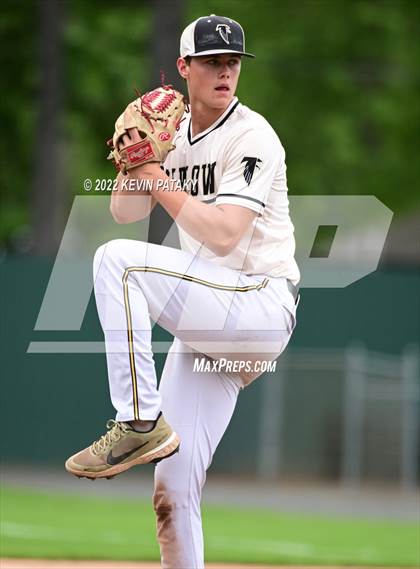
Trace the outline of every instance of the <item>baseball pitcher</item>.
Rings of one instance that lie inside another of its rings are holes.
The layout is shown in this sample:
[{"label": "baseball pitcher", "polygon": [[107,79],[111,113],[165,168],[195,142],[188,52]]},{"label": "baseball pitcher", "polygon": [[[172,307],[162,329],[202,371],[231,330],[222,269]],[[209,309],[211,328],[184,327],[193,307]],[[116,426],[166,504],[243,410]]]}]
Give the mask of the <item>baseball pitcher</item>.
[{"label": "baseball pitcher", "polygon": [[[243,57],[255,57],[245,51],[244,29],[231,18],[210,15],[193,21],[182,33],[177,68],[187,85],[189,102],[169,85],[163,85],[130,103],[115,123],[110,156],[118,170],[118,190],[112,193],[110,208],[116,223],[131,223],[144,219],[159,202],[178,226],[181,250],[133,240],[115,240],[102,245],[94,255],[93,274],[96,303],[105,338],[110,393],[117,417],[107,422],[108,432],[66,461],[66,469],[75,476],[91,478],[110,478],[136,465],[156,462],[154,504],[163,568],[204,568],[203,542],[200,501],[208,467],[231,418],[240,390],[261,374],[261,363],[275,360],[285,348],[295,327],[299,272],[294,258],[295,244],[289,212],[284,149],[270,124],[260,115],[239,102],[235,95]],[[151,319],[174,336],[158,388],[151,342]]]}]

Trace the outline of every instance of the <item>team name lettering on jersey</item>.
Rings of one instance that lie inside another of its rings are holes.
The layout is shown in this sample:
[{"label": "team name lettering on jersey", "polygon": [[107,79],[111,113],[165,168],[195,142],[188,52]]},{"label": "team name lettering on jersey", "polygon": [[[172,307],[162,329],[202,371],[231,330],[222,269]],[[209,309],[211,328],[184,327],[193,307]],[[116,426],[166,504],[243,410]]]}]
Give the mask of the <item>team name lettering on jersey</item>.
[{"label": "team name lettering on jersey", "polygon": [[215,193],[215,176],[214,174],[216,162],[212,162],[214,163],[189,166],[182,166],[178,168],[165,169],[166,174],[172,178],[172,179],[179,180],[181,186],[193,196],[202,195],[207,196]]}]

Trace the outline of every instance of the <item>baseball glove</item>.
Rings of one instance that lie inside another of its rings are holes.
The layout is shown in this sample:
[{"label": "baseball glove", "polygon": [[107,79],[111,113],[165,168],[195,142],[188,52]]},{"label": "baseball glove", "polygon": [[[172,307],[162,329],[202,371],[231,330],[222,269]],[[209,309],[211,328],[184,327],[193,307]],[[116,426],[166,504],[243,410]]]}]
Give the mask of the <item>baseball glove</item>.
[{"label": "baseball glove", "polygon": [[[168,85],[164,85],[139,97],[128,105],[124,112],[120,115],[115,124],[115,131],[112,139],[107,142],[111,149],[108,159],[113,160],[116,168],[126,174],[128,170],[148,162],[163,162],[169,152],[175,148],[173,141],[175,135],[183,118],[184,112],[188,110],[184,96]],[[134,128],[138,130],[141,140],[121,150],[118,145],[122,136],[126,134],[128,130]]]}]

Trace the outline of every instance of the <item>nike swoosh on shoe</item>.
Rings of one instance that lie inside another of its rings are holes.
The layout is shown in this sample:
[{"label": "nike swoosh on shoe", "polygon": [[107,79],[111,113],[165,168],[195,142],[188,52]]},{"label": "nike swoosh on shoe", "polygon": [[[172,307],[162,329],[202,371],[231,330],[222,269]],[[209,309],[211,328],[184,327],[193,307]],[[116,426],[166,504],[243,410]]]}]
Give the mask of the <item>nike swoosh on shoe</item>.
[{"label": "nike swoosh on shoe", "polygon": [[139,446],[116,457],[113,456],[112,451],[113,450],[110,451],[107,457],[107,463],[111,465],[117,465],[149,443],[151,441],[146,441],[146,442]]}]

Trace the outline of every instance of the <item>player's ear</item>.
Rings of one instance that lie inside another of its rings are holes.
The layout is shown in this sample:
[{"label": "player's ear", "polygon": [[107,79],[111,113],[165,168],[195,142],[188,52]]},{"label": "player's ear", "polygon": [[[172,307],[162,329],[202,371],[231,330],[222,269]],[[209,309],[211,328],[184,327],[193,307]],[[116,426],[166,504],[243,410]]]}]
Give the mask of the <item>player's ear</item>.
[{"label": "player's ear", "polygon": [[189,62],[184,58],[180,57],[177,61],[177,65],[178,71],[182,78],[184,79],[188,79],[189,75],[190,65],[189,67]]}]

